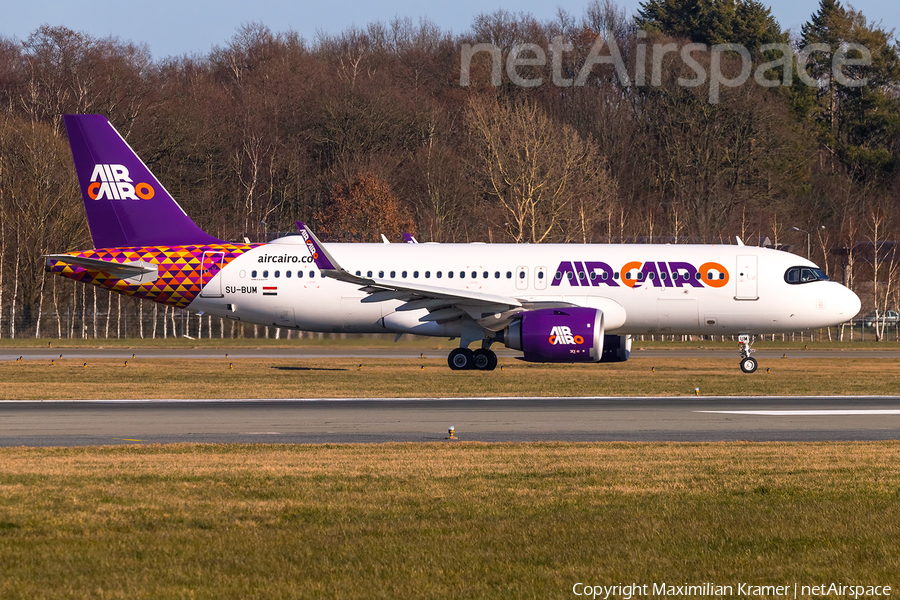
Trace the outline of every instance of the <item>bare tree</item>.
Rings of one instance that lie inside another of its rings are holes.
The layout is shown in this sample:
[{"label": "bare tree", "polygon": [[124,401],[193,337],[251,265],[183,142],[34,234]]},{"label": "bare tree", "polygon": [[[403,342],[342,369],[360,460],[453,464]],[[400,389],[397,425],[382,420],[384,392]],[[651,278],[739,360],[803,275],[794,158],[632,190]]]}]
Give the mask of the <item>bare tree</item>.
[{"label": "bare tree", "polygon": [[535,243],[568,238],[571,231],[592,231],[595,224],[600,222],[603,207],[612,195],[614,183],[595,147],[583,140],[571,126],[555,123],[537,105],[527,102],[514,105],[505,105],[486,100],[474,99],[469,106],[468,119],[474,149],[472,166],[487,197],[497,201],[506,220],[507,233],[516,243],[527,242]]}]

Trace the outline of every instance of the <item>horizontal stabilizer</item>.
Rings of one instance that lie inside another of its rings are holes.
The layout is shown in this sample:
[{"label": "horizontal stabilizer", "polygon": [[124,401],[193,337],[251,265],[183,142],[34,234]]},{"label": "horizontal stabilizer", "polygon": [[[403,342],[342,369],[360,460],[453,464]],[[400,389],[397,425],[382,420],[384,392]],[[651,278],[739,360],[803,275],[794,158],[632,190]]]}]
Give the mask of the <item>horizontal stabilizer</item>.
[{"label": "horizontal stabilizer", "polygon": [[47,255],[47,271],[52,267],[51,262],[61,263],[81,267],[88,270],[101,272],[109,275],[114,278],[125,280],[129,283],[147,283],[158,279],[158,268],[156,264],[142,261],[136,261],[125,263],[120,263],[99,259],[75,256],[65,254]]}]

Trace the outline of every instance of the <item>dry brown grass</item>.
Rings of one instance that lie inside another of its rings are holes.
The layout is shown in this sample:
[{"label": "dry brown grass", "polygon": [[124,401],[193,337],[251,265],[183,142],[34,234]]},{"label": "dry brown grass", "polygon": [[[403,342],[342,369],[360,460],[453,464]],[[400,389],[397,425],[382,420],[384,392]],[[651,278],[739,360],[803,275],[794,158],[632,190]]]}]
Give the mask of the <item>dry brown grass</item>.
[{"label": "dry brown grass", "polygon": [[896,394],[900,386],[900,360],[855,358],[773,359],[764,361],[755,375],[741,374],[735,359],[709,358],[635,358],[625,363],[548,365],[501,359],[502,372],[452,372],[441,359],[330,358],[326,359],[193,359],[189,360],[141,358],[125,360],[99,359],[79,360],[57,359],[52,366],[49,360],[0,363],[0,399],[17,400],[63,399],[245,398],[346,397],[564,396],[689,395],[699,386],[702,395],[831,395]]},{"label": "dry brown grass", "polygon": [[482,444],[472,443],[318,446],[214,446],[192,445],[53,449],[0,449],[0,598],[479,598],[568,597],[575,582],[607,583],[630,582],[865,582],[896,586],[900,581],[900,560],[895,549],[900,527],[900,442],[830,444],[738,443],[688,444]]}]

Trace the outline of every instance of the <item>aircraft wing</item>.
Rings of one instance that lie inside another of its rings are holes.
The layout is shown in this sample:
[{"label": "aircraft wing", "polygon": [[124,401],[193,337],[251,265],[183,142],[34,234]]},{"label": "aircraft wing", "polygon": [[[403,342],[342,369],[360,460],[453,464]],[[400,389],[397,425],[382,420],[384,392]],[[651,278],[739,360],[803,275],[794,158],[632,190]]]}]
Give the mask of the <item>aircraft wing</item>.
[{"label": "aircraft wing", "polygon": [[376,302],[390,300],[401,300],[405,303],[398,307],[397,311],[427,310],[430,314],[419,320],[443,323],[466,317],[473,319],[481,326],[491,331],[497,331],[506,327],[516,314],[537,308],[564,306],[570,306],[566,303],[528,302],[511,297],[472,291],[425,285],[412,282],[363,277],[352,274],[341,267],[320,241],[304,223],[298,222],[298,227],[318,268],[323,276],[361,286],[360,290],[370,295],[362,302]]},{"label": "aircraft wing", "polygon": [[46,255],[48,264],[53,261],[80,267],[93,271],[105,273],[115,278],[137,283],[145,283],[155,280],[158,275],[158,268],[156,264],[140,261],[121,263],[99,259],[76,256],[65,254]]}]

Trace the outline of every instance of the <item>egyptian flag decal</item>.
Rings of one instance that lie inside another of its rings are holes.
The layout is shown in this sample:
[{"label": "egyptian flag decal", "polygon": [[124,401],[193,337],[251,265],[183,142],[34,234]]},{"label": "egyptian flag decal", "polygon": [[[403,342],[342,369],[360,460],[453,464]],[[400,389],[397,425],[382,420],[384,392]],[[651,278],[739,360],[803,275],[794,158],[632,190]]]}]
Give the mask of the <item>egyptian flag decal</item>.
[{"label": "egyptian flag decal", "polygon": [[264,296],[276,296],[277,294],[277,286],[263,286],[263,289],[262,287],[263,292],[262,292]]}]

